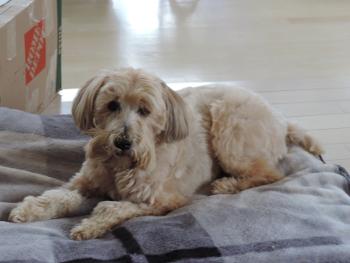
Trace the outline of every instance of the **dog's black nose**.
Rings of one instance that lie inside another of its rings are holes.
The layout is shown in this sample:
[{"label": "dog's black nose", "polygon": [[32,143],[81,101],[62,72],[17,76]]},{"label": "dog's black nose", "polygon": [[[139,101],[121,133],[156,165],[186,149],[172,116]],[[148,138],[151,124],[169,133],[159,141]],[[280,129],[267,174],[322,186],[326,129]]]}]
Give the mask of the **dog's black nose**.
[{"label": "dog's black nose", "polygon": [[132,145],[132,142],[126,139],[117,139],[114,141],[114,145],[118,148],[123,151],[126,151],[130,149]]}]

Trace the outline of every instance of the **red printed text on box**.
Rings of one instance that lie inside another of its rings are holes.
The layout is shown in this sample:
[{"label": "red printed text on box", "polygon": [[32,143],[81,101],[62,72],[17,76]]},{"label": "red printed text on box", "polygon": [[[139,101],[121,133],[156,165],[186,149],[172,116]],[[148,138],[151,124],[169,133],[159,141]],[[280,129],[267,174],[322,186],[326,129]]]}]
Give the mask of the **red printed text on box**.
[{"label": "red printed text on box", "polygon": [[33,26],[30,30],[26,32],[24,37],[25,39],[25,60],[26,64],[25,73],[25,81],[26,85],[30,83],[45,67],[46,61],[46,41],[44,35],[44,20],[40,20],[35,26]]}]

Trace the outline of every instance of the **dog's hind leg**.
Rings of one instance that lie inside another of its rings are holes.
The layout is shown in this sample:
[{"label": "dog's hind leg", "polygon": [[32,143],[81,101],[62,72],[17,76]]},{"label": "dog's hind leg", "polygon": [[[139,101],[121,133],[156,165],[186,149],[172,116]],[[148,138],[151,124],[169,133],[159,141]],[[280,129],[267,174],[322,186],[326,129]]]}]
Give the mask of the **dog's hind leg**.
[{"label": "dog's hind leg", "polygon": [[295,124],[289,123],[288,122],[287,141],[288,144],[297,145],[314,155],[319,156],[324,152],[321,146],[317,140],[313,137],[306,133],[307,132]]},{"label": "dog's hind leg", "polygon": [[232,176],[228,177],[224,177],[216,180],[211,184],[211,193],[216,194],[233,194],[241,191],[246,189],[262,185],[273,183],[279,180],[283,177],[278,170],[269,166],[265,161],[261,160],[257,160],[248,167],[243,170],[239,171],[237,169],[237,177]]},{"label": "dog's hind leg", "polygon": [[237,98],[228,96],[211,104],[210,113],[211,124],[210,129],[210,145],[214,156],[223,170],[229,177],[219,179],[213,182],[212,187],[212,193],[235,193],[248,188],[275,182],[283,177],[276,167],[278,160],[284,156],[287,152],[286,136],[287,132],[287,126],[285,122],[277,117],[266,103],[260,100],[258,96],[248,95],[237,102]]}]

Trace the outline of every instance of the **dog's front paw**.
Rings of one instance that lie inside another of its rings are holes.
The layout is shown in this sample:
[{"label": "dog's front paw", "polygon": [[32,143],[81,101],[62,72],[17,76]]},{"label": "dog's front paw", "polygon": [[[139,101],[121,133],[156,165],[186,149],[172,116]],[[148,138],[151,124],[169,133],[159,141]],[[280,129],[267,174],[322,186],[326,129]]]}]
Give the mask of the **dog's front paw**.
[{"label": "dog's front paw", "polygon": [[239,192],[238,184],[236,179],[232,177],[225,177],[218,179],[211,183],[211,193],[214,194],[233,194]]},{"label": "dog's front paw", "polygon": [[25,198],[23,202],[19,203],[17,207],[12,210],[9,215],[9,221],[16,223],[23,223],[35,221],[46,218],[46,208],[48,204],[44,199],[37,197],[29,196]]},{"label": "dog's front paw", "polygon": [[9,221],[16,223],[24,223],[29,221],[29,218],[25,212],[21,209],[15,208],[10,213],[9,217]]},{"label": "dog's front paw", "polygon": [[99,238],[100,237],[106,233],[106,230],[102,229],[102,228],[95,225],[87,224],[80,224],[72,229],[70,233],[70,235],[71,239],[79,241],[84,240]]}]

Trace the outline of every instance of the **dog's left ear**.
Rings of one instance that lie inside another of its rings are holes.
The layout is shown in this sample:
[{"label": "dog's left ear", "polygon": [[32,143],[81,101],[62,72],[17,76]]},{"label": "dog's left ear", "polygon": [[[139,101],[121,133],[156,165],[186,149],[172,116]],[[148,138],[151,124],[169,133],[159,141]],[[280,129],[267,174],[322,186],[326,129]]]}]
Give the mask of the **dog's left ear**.
[{"label": "dog's left ear", "polygon": [[183,139],[188,136],[189,132],[187,109],[186,108],[187,106],[182,98],[174,91],[170,88],[162,81],[161,81],[163,97],[166,107],[166,119],[165,128],[161,135],[163,139],[167,142],[171,142]]}]

